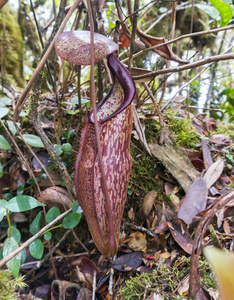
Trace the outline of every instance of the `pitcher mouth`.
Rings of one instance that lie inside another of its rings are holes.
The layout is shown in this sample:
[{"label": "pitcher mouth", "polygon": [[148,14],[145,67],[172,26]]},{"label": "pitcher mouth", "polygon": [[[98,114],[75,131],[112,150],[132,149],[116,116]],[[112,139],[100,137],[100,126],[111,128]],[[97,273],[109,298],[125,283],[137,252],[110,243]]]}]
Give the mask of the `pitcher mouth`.
[{"label": "pitcher mouth", "polygon": [[[126,107],[130,105],[134,98],[136,91],[135,85],[130,73],[116,57],[115,57],[113,53],[107,56],[108,66],[111,72],[113,80],[113,84],[111,89],[108,93],[97,105],[97,115],[98,121],[104,122],[110,119],[118,114],[123,111]],[[88,118],[90,123],[94,124],[93,112],[91,112]]]}]

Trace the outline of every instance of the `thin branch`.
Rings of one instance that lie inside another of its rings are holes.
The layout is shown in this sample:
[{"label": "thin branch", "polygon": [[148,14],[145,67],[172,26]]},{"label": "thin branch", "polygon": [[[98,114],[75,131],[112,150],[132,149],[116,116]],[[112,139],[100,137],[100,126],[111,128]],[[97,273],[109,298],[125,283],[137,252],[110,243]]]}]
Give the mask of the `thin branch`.
[{"label": "thin branch", "polygon": [[[195,76],[189,81],[179,88],[177,91],[173,96],[161,109],[161,111],[162,111],[171,103],[178,93],[180,93],[183,89],[189,85],[195,80],[207,69],[217,60],[213,60]],[[234,57],[234,53],[224,54],[231,50],[234,46],[234,44],[232,44],[222,55],[212,56],[215,57],[223,57],[227,55],[232,55],[233,59]],[[187,96],[186,99],[188,96],[187,94]],[[191,63],[190,65],[192,65]]]},{"label": "thin branch", "polygon": [[18,254],[24,249],[26,248],[33,242],[38,238],[45,232],[55,225],[57,222],[61,220],[67,215],[71,212],[72,212],[72,208],[69,209],[69,210],[60,215],[55,219],[51,222],[42,228],[39,232],[34,235],[24,243],[18,248],[11,253],[5,257],[0,261],[0,268],[2,267],[9,261]]},{"label": "thin branch", "polygon": [[157,76],[163,74],[174,72],[178,72],[189,69],[204,65],[210,63],[226,60],[234,59],[234,53],[230,53],[226,54],[218,55],[211,56],[207,58],[200,60],[196,62],[177,67],[153,71],[144,75],[134,76],[133,77],[134,80],[143,79],[153,76]]},{"label": "thin branch", "polygon": [[11,140],[14,145],[16,149],[16,151],[22,164],[25,164],[26,168],[27,168],[28,172],[34,180],[35,184],[37,187],[39,194],[41,193],[40,188],[34,174],[27,161],[24,157],[15,140],[8,129],[7,128],[2,120],[0,119],[1,124]]}]

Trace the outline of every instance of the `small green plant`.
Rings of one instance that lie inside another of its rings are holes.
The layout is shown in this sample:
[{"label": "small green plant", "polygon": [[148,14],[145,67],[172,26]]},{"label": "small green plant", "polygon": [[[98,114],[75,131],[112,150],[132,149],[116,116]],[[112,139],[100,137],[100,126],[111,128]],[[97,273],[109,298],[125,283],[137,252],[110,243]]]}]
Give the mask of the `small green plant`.
[{"label": "small green plant", "polygon": [[[8,237],[5,242],[2,250],[0,250],[0,253],[3,258],[7,256],[19,247],[19,244],[21,239],[21,235],[19,230],[11,224],[10,217],[10,212],[23,212],[41,206],[45,206],[45,204],[41,203],[34,198],[30,196],[24,195],[19,195],[12,198],[8,201],[4,200],[5,199],[0,200],[0,223],[3,219],[5,215],[6,216],[9,228],[8,229]],[[78,225],[80,220],[82,211],[77,202],[75,202],[72,207],[72,212],[67,215],[63,218],[62,223],[54,228],[61,227],[66,229],[70,229]],[[19,271],[21,265],[24,261],[25,257],[25,249],[8,261],[6,265],[16,278],[18,277]],[[29,251],[32,256],[40,260],[44,252],[44,245],[40,238],[36,238],[29,246]],[[40,211],[32,222],[30,226],[30,231],[32,235],[37,234],[41,229],[42,218],[42,214]],[[46,213],[46,219],[48,223],[52,222],[55,218],[56,219],[60,214],[59,208],[53,207]],[[43,236],[45,240],[50,240],[52,236],[51,232],[52,228],[45,232]]]},{"label": "small green plant", "polygon": [[12,275],[10,271],[8,270],[0,270],[0,295],[2,300],[13,300],[18,299],[18,292],[16,292],[16,290],[24,287],[27,286],[24,282],[24,278],[23,276],[21,277],[12,278]]}]

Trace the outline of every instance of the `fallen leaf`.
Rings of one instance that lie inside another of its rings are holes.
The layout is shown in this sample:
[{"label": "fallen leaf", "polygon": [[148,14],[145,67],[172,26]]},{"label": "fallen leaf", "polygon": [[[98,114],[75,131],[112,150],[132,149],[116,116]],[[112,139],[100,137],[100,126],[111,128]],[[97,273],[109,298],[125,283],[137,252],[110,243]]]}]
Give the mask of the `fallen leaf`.
[{"label": "fallen leaf", "polygon": [[[181,220],[173,220],[170,222],[168,222],[168,226],[172,235],[174,239],[185,252],[191,255],[192,254],[193,242],[193,241],[187,229],[182,227],[184,226]],[[183,228],[183,230],[181,229]],[[183,233],[181,232],[183,231]]]},{"label": "fallen leaf", "polygon": [[206,170],[207,169],[213,164],[213,161],[208,147],[207,144],[206,140],[202,139],[202,147],[203,159]]},{"label": "fallen leaf", "polygon": [[175,194],[179,191],[179,187],[169,182],[166,182],[164,188],[167,195],[170,195]]},{"label": "fallen leaf", "polygon": [[82,287],[79,292],[78,296],[77,296],[76,300],[88,300],[92,299],[92,291],[84,287]]},{"label": "fallen leaf", "polygon": [[151,190],[153,191],[148,192],[145,197],[144,196],[143,202],[140,208],[139,213],[140,218],[142,221],[146,219],[147,218],[149,214],[152,209],[152,208],[157,196],[157,194],[155,190]]},{"label": "fallen leaf", "polygon": [[133,252],[119,257],[113,261],[111,263],[112,267],[116,270],[123,272],[125,272],[135,270],[142,264],[143,253],[141,252]]},{"label": "fallen leaf", "polygon": [[213,135],[210,139],[211,142],[215,144],[215,148],[219,150],[223,149],[222,148],[230,146],[232,143],[232,141],[230,137],[224,134],[215,134],[217,135]]},{"label": "fallen leaf", "polygon": [[179,296],[180,295],[184,295],[188,293],[189,287],[189,274],[187,275],[182,279],[181,284],[181,285],[178,289]]},{"label": "fallen leaf", "polygon": [[199,178],[195,180],[188,190],[180,207],[178,213],[178,218],[182,220],[187,224],[193,223],[192,222],[193,218],[200,212],[205,209],[207,203],[208,189],[205,181],[203,178],[199,177]]},{"label": "fallen leaf", "polygon": [[50,187],[48,188],[42,192],[38,200],[39,201],[47,205],[49,209],[50,208],[53,207],[57,207],[61,210],[59,211],[64,211],[64,205],[67,210],[69,208],[72,202],[68,192],[64,189],[60,187]]},{"label": "fallen leaf", "polygon": [[[40,172],[42,170],[42,166],[40,165],[44,165],[46,168],[46,170],[49,164],[49,161],[50,157],[48,153],[43,152],[39,152],[36,154],[37,158],[35,157],[33,157],[32,161],[33,171],[36,172]],[[40,159],[40,163],[39,161]]]},{"label": "fallen leaf", "polygon": [[200,172],[202,172],[205,168],[204,162],[200,159],[196,158],[192,159],[191,160],[191,161],[193,165],[196,169],[197,170]]},{"label": "fallen leaf", "polygon": [[209,167],[205,174],[203,178],[206,183],[208,189],[209,188],[217,181],[217,180],[221,175],[223,171],[224,167],[224,161],[221,159],[219,159]]},{"label": "fallen leaf", "polygon": [[132,250],[137,251],[141,251],[145,252],[147,248],[147,245],[146,234],[144,234],[140,232],[135,232],[130,235],[130,242],[129,240],[128,245]]},{"label": "fallen leaf", "polygon": [[229,235],[231,232],[231,230],[229,224],[227,220],[224,220],[223,227],[225,234]]}]

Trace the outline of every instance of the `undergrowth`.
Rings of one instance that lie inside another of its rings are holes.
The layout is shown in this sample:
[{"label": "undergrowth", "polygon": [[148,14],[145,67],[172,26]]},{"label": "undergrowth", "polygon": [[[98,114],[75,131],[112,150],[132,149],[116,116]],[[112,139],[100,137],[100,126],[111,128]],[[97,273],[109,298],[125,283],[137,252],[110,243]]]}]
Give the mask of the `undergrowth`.
[{"label": "undergrowth", "polygon": [[28,286],[23,282],[24,278],[22,277],[12,278],[12,275],[10,271],[6,270],[0,270],[0,299],[3,300],[11,300],[18,299],[19,294],[16,291],[16,290],[26,286]]},{"label": "undergrowth", "polygon": [[[190,266],[190,258],[180,258],[171,266],[167,266],[165,263],[157,266],[157,270],[153,270],[152,273],[147,273],[137,274],[136,277],[130,277],[130,279],[125,282],[126,286],[120,289],[117,296],[122,296],[124,300],[142,300],[145,296],[145,298],[153,295],[154,293],[162,295],[164,300],[171,299],[187,299],[187,296],[181,295],[180,296],[178,292],[174,293],[175,290],[186,276],[189,274]],[[201,259],[199,262],[200,269],[201,283],[207,288],[214,287],[215,285],[208,266],[209,266],[206,261]]]},{"label": "undergrowth", "polygon": [[[176,116],[174,112],[168,112],[166,116],[165,114],[164,120],[166,127],[169,131],[173,133],[173,138],[176,143],[180,146],[182,146],[188,148],[194,148],[198,138],[198,135],[196,131],[192,126],[192,118],[188,119]],[[160,136],[161,132],[161,128],[159,122],[160,121],[152,120],[147,120],[146,124],[146,128],[145,132],[146,136],[148,142],[157,142]]]}]

